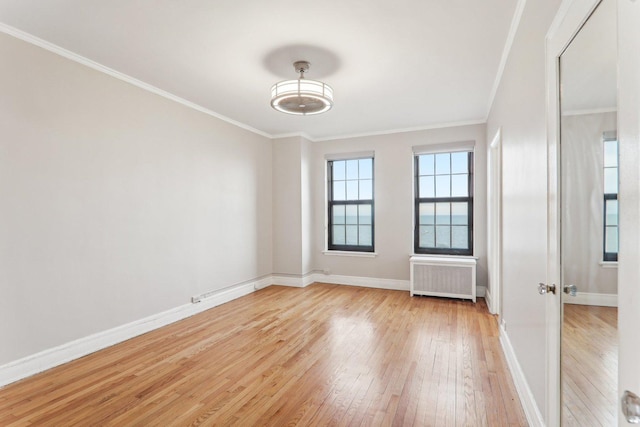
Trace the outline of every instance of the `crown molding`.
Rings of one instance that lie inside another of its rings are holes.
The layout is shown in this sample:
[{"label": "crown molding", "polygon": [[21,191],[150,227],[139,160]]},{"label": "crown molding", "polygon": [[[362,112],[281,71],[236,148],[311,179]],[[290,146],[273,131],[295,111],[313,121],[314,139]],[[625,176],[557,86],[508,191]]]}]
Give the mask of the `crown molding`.
[{"label": "crown molding", "polygon": [[243,129],[267,138],[273,139],[272,135],[230,118],[215,112],[202,106],[156,87],[82,56],[47,41],[0,22],[0,32],[1,32],[46,50],[110,76],[157,95],[178,103],[182,105],[226,122]]},{"label": "crown molding", "polygon": [[485,122],[487,121],[495,99],[496,94],[502,80],[507,61],[510,54],[511,50],[523,13],[526,4],[526,0],[518,0],[511,23],[507,38],[505,43],[493,86],[490,93]]},{"label": "crown molding", "polygon": [[312,142],[319,142],[366,137],[394,134],[413,132],[446,128],[458,127],[476,125],[482,125],[486,124],[486,119],[479,119],[477,120],[473,120],[456,122],[440,123],[422,126],[407,128],[393,129],[382,131],[368,132],[325,137],[312,139]]}]

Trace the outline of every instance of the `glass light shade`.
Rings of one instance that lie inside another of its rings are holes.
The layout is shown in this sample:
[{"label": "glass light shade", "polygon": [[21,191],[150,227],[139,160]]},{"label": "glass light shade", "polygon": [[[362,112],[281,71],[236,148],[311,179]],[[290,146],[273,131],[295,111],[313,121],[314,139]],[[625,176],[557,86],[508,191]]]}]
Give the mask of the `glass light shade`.
[{"label": "glass light shade", "polygon": [[290,80],[279,82],[272,86],[271,91],[271,106],[275,109],[284,113],[299,115],[308,115],[319,114],[327,111],[333,107],[333,91],[331,87],[323,82],[301,78],[296,80]]}]

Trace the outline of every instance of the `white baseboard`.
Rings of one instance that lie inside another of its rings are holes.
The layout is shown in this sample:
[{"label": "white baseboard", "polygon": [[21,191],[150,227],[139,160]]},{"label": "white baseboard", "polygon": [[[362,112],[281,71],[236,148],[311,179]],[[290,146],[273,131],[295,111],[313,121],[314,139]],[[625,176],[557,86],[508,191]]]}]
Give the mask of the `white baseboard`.
[{"label": "white baseboard", "polygon": [[484,286],[485,291],[485,295],[484,296],[488,309],[491,314],[496,314],[493,309],[494,308],[493,303],[492,295],[489,288],[485,287]]},{"label": "white baseboard", "polygon": [[[367,277],[327,274],[316,272],[314,273],[308,273],[304,275],[280,274],[276,274],[272,276],[272,284],[294,287],[305,287],[315,282],[364,287],[382,289],[406,291],[410,291],[410,284],[408,280],[386,279]],[[476,286],[476,297],[485,297],[487,288],[484,286]]]},{"label": "white baseboard", "polygon": [[598,293],[578,292],[575,297],[565,296],[562,301],[567,304],[571,304],[588,305],[595,306],[618,307],[618,294],[604,294]]},{"label": "white baseboard", "polygon": [[[322,273],[311,272],[301,276],[277,274],[265,276],[227,289],[205,293],[195,297],[199,302],[182,305],[148,317],[60,345],[0,366],[0,387],[68,362],[191,316],[246,295],[274,284],[296,287],[305,287],[315,282],[404,291],[409,291],[409,280],[403,280],[337,275],[326,275]],[[484,296],[486,288],[479,286],[477,290],[477,296]]]},{"label": "white baseboard", "polygon": [[303,275],[283,274],[275,274],[271,276],[271,284],[285,286],[294,287],[298,287],[302,288],[307,286],[315,282],[314,278],[315,274],[311,272]]},{"label": "white baseboard", "polygon": [[487,292],[487,287],[485,286],[477,285],[476,288],[476,297],[481,297],[486,298]]},{"label": "white baseboard", "polygon": [[364,287],[382,289],[408,291],[410,290],[409,280],[385,279],[366,277],[335,275],[328,275],[321,273],[314,273],[314,281],[317,282],[343,285]]},{"label": "white baseboard", "polygon": [[545,425],[543,417],[539,410],[524,374],[516,356],[507,333],[503,326],[500,324],[500,340],[507,362],[511,374],[528,422],[531,427],[544,427]]},{"label": "white baseboard", "polygon": [[25,378],[68,362],[105,348],[202,312],[214,307],[251,293],[257,289],[271,285],[271,276],[259,279],[213,293],[209,296],[203,297],[200,302],[186,304],[117,327],[66,343],[0,366],[0,387]]}]

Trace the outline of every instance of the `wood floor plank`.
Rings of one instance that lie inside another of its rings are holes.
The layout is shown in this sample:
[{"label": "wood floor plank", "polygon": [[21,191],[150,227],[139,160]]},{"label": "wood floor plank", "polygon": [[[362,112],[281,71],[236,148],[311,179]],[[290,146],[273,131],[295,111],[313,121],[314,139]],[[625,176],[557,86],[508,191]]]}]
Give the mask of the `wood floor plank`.
[{"label": "wood floor plank", "polygon": [[[311,426],[316,425],[354,426],[393,425],[402,426],[527,425],[501,350],[495,318],[488,313],[483,298],[477,302],[410,296],[407,292],[351,287],[318,283],[302,289],[273,286],[109,348],[0,389],[0,425],[210,426],[227,425]],[[601,325],[611,321],[603,318]]]},{"label": "wood floor plank", "polygon": [[618,350],[617,333],[617,308],[569,304],[565,304],[562,334],[562,369],[563,425],[570,427],[593,426],[608,426],[616,424],[617,400]]}]

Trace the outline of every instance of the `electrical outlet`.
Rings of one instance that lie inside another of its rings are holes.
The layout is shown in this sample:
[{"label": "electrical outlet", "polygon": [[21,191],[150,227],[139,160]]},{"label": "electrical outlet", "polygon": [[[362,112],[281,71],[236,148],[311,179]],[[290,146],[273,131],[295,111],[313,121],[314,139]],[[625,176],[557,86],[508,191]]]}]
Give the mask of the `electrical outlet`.
[{"label": "electrical outlet", "polygon": [[199,296],[194,296],[192,297],[191,298],[191,302],[195,304],[196,303],[202,302],[201,301],[201,297]]}]

